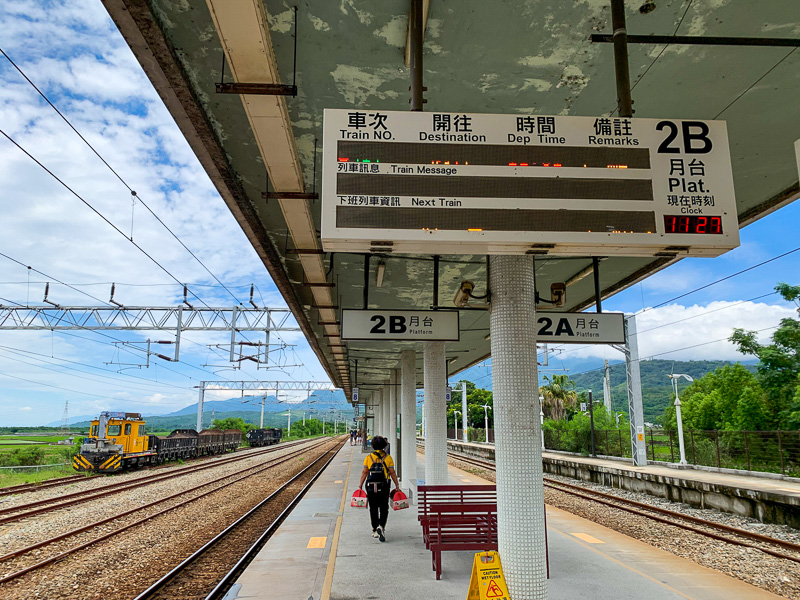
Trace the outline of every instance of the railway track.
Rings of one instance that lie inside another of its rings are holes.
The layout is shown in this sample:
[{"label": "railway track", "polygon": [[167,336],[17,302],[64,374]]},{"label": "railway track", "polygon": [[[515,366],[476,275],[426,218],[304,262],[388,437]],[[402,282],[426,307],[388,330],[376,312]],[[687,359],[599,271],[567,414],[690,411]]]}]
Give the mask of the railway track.
[{"label": "railway track", "polygon": [[[545,477],[544,482],[545,487],[608,506],[620,510],[728,543],[758,550],[775,557],[800,563],[800,544],[795,543],[767,536],[647,504]],[[495,463],[451,452],[447,455],[456,460],[490,471],[495,471]]]},{"label": "railway track", "polygon": [[[329,444],[329,439],[293,451],[266,464],[255,467],[248,467],[239,471],[193,487],[135,508],[69,531],[14,551],[0,557],[0,565],[6,566],[5,574],[0,575],[0,584],[5,584],[31,572],[41,569],[64,558],[148,521],[196,501],[277,466],[299,456]],[[89,535],[88,539],[63,551],[64,541],[96,529],[102,533],[98,535]],[[108,532],[108,527],[120,522],[128,517],[137,515],[137,513],[145,515]],[[42,548],[58,544],[56,551],[45,558],[41,558]],[[158,506],[180,498],[179,502],[163,508]],[[198,494],[185,498],[196,492]],[[154,512],[148,512],[157,507]]]},{"label": "railway track", "polygon": [[[98,475],[84,474],[79,474],[46,480],[38,483],[24,484],[0,488],[0,497],[40,491],[46,489],[63,486],[93,477]],[[184,459],[185,464],[192,464],[213,459],[214,457],[205,456],[201,457]],[[139,469],[146,471],[162,470],[171,467],[167,463],[162,465],[144,466]],[[240,448],[235,451],[240,452],[247,448]]]},{"label": "railway track", "polygon": [[225,529],[168,573],[135,598],[135,600],[153,600],[158,599],[181,600],[197,599],[216,600],[223,598],[234,581],[275,531],[283,520],[332,460],[344,441],[336,444],[256,506]]},{"label": "railway track", "polygon": [[193,465],[165,470],[165,472],[137,479],[113,483],[91,489],[0,509],[0,525],[49,512],[87,501],[126,491],[181,476],[241,461],[289,448],[305,442],[293,442],[293,443],[271,446],[266,449],[221,459],[198,466]]},{"label": "railway track", "polygon": [[37,483],[19,485],[0,488],[0,497],[38,491],[45,489],[67,485],[87,478],[87,475],[72,475],[67,477],[56,478]]}]

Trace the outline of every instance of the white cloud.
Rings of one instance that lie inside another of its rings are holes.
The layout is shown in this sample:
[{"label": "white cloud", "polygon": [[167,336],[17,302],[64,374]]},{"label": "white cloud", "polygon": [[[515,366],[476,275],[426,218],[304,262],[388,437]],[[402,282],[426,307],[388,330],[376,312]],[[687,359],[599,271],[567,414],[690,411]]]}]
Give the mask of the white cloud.
[{"label": "white cloud", "polygon": [[[277,307],[286,306],[264,267],[100,3],[93,0],[57,0],[44,4],[30,0],[6,0],[0,4],[4,49],[155,212],[242,301],[247,301],[251,281],[257,285],[256,303]],[[255,365],[218,374],[212,365],[227,365],[226,351],[213,347],[230,343],[229,334],[198,332],[183,334],[180,365],[151,357],[149,369],[141,342],[174,339],[168,332],[60,332],[24,331],[5,333],[0,341],[0,403],[4,406],[34,406],[16,417],[0,413],[0,423],[33,425],[59,420],[68,399],[70,415],[94,414],[107,409],[162,413],[197,402],[196,386],[201,380],[274,378],[327,379],[301,334],[284,334],[285,341],[298,344],[299,362],[287,351],[283,363],[308,365],[289,374],[255,370]],[[108,301],[111,281],[117,283],[115,299],[129,306],[175,306],[182,298],[181,286],[7,140],[0,138],[0,202],[4,217],[0,251],[51,276],[45,277],[0,257],[0,302],[41,303],[46,280],[50,279],[50,299],[64,305],[97,305]],[[128,236],[131,232],[131,194],[6,61],[0,57],[0,126]],[[235,301],[138,202],[132,219],[134,240],[208,305],[229,306]],[[52,281],[53,277],[78,286],[86,295]],[[172,356],[173,346],[159,346],[157,352]],[[246,339],[257,340],[263,335],[245,332]]]},{"label": "white cloud", "polygon": [[32,407],[26,406],[24,406],[19,408],[20,411],[28,411],[32,410]]},{"label": "white cloud", "polygon": [[[763,330],[757,335],[763,344],[769,340],[775,329],[768,329],[779,325],[781,319],[797,317],[796,309],[786,305],[746,302],[717,301],[708,304],[687,306],[674,304],[655,309],[645,310],[636,317],[637,336],[640,358],[645,359],[650,357],[679,360],[750,360],[755,357],[740,354],[727,339],[736,327],[751,331]],[[592,357],[618,359],[622,357],[619,352],[606,346],[588,346],[572,349],[566,347],[562,358],[579,358]]]}]

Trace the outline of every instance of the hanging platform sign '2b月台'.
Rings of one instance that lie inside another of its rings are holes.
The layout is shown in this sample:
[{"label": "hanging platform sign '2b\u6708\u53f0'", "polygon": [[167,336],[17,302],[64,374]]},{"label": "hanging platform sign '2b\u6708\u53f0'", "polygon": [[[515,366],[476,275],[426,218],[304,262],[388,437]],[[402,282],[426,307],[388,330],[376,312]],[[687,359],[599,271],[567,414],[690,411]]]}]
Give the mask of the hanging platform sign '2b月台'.
[{"label": "hanging platform sign '2b\u6708\u53f0'", "polygon": [[654,256],[716,256],[739,245],[738,222],[725,121],[442,113],[325,109],[322,191],[322,240],[325,251],[475,254],[552,254]]},{"label": "hanging platform sign '2b\u6708\u53f0'", "polygon": [[447,310],[426,311],[422,310],[365,310],[343,309],[341,321],[341,340],[413,340],[436,341],[459,341],[459,315],[457,311]]}]

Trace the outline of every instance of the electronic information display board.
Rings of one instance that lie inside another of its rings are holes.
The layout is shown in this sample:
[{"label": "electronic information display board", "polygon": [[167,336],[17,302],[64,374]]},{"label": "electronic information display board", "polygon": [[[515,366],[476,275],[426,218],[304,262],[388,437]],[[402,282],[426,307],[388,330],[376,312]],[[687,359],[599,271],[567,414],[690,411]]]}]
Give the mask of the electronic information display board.
[{"label": "electronic information display board", "polygon": [[528,253],[648,256],[661,255],[716,256],[739,245],[738,223],[725,121],[444,113],[325,109],[322,196],[322,240],[325,251],[472,254]]}]

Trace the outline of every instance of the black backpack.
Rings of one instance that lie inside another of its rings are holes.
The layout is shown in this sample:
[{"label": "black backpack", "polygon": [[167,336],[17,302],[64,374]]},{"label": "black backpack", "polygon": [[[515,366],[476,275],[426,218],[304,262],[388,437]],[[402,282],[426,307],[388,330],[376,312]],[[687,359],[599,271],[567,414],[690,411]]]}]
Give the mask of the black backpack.
[{"label": "black backpack", "polygon": [[384,465],[385,455],[379,459],[377,458],[378,454],[374,453],[372,454],[373,460],[369,470],[366,482],[368,490],[375,493],[379,493],[388,489],[389,482]]}]

